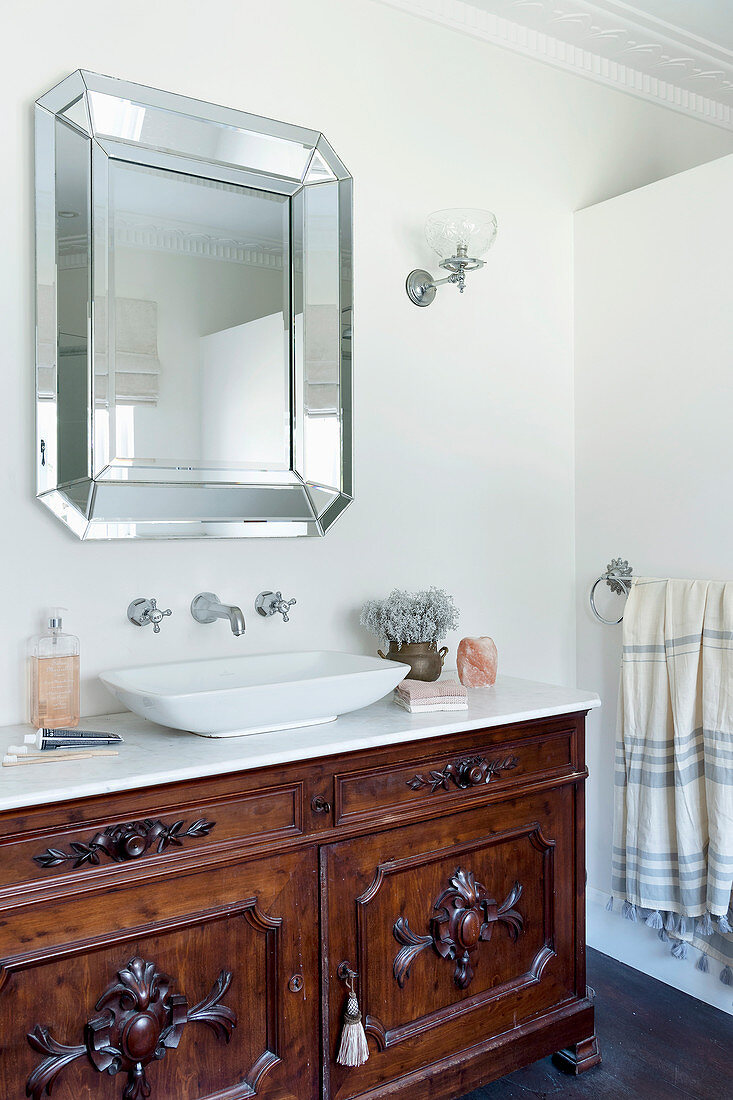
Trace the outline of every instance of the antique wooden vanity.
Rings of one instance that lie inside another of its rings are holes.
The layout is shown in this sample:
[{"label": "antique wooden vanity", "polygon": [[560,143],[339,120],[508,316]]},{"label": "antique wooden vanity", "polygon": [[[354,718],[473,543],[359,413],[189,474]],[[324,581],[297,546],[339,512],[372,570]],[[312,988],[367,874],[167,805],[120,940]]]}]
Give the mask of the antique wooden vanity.
[{"label": "antique wooden vanity", "polygon": [[[131,715],[94,719],[95,728],[117,729],[127,741],[119,759],[3,770],[0,794],[0,1094],[4,1100],[39,1099],[53,1088],[53,1100],[287,1100],[406,1097],[454,1100],[476,1087],[551,1052],[576,1073],[600,1061],[585,975],[584,716],[598,701],[595,695],[504,678],[495,689],[473,693],[469,712],[410,717],[386,700],[331,725],[214,743],[150,725]],[[354,971],[371,1055],[364,1066],[350,1070],[335,1063],[344,1004],[344,968]],[[17,728],[1,732],[9,744]]]}]

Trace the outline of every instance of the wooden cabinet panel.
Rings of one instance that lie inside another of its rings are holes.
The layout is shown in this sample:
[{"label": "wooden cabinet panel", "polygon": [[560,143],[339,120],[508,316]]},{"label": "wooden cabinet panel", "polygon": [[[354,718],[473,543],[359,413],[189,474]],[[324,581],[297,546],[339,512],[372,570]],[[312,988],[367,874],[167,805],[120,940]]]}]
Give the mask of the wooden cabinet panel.
[{"label": "wooden cabinet panel", "polygon": [[[441,820],[330,845],[322,854],[330,986],[327,1039],[331,1065],[327,1096],[347,1100],[462,1050],[486,1036],[505,1033],[573,998],[578,984],[575,950],[575,899],[574,786],[566,785],[544,794],[511,800]],[[358,1070],[335,1065],[344,991],[335,975],[342,960],[358,972],[360,1003],[371,1050],[370,1060]]]},{"label": "wooden cabinet panel", "polygon": [[14,911],[0,931],[0,1095],[6,1100],[22,1100],[27,1091],[36,1100],[51,1083],[55,1100],[138,1100],[236,1100],[254,1096],[267,1100],[314,1100],[318,1095],[319,1063],[317,941],[301,920],[301,912],[317,912],[317,866],[313,848],[281,856],[275,869],[267,859],[103,893],[89,891],[82,900],[45,906],[39,911]]},{"label": "wooden cabinet panel", "polygon": [[199,860],[207,853],[236,848],[249,840],[266,841],[300,834],[302,829],[302,782],[251,792],[238,792],[196,801],[189,799],[182,805],[167,805],[164,798],[157,807],[148,792],[145,812],[135,817],[95,817],[89,810],[80,821],[64,822],[58,810],[56,819],[40,828],[28,829],[29,822],[26,816],[15,823],[7,816],[0,837],[0,895],[17,897],[17,888],[25,883],[32,887],[47,884],[56,888],[120,864],[138,862],[142,865],[170,862],[184,863]]},{"label": "wooden cabinet panel", "polygon": [[398,818],[406,810],[434,810],[440,812],[447,806],[464,805],[491,792],[510,790],[537,777],[561,776],[573,771],[573,725],[559,730],[552,729],[537,736],[497,744],[486,741],[467,751],[444,750],[439,754],[418,757],[407,763],[369,768],[335,776],[337,824]]}]

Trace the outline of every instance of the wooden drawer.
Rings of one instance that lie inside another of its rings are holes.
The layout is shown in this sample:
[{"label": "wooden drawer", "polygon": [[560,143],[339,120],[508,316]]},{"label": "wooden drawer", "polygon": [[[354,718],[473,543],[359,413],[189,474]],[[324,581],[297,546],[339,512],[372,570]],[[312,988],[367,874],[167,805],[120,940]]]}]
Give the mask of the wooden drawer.
[{"label": "wooden drawer", "polygon": [[216,781],[210,796],[192,800],[190,787],[177,803],[173,789],[169,788],[164,798],[156,801],[154,791],[147,791],[133,799],[108,796],[84,801],[75,808],[55,807],[18,816],[6,815],[0,824],[0,897],[17,897],[19,886],[60,888],[90,874],[100,874],[126,864],[160,866],[166,862],[177,866],[210,855],[300,834],[302,830],[303,787],[301,781],[247,792],[240,789],[237,781],[227,777],[227,781]]},{"label": "wooden drawer", "polygon": [[513,790],[533,780],[560,777],[573,771],[573,738],[575,730],[575,726],[551,729],[535,736],[495,742],[488,735],[479,747],[462,752],[452,748],[440,753],[389,766],[378,766],[335,776],[336,824],[348,824],[374,820],[397,820],[407,810],[436,810],[450,804],[453,808],[473,802],[499,789]]}]

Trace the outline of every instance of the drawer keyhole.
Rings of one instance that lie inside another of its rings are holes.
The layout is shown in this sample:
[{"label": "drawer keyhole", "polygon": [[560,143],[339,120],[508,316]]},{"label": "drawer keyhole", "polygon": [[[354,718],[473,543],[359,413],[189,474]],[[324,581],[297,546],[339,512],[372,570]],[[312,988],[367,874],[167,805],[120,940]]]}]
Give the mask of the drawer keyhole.
[{"label": "drawer keyhole", "polygon": [[331,803],[326,799],[320,796],[314,796],[311,802],[311,808],[314,813],[325,814],[330,813],[331,809]]}]

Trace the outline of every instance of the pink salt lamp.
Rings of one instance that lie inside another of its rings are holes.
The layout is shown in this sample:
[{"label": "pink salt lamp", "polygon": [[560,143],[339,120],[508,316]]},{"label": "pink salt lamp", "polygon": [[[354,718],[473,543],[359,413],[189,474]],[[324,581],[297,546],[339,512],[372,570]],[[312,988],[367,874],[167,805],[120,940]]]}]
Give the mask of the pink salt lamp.
[{"label": "pink salt lamp", "polygon": [[463,638],[458,645],[457,656],[457,668],[460,681],[465,687],[484,687],[493,685],[496,681],[498,660],[497,648],[492,638],[484,636],[476,638]]}]

